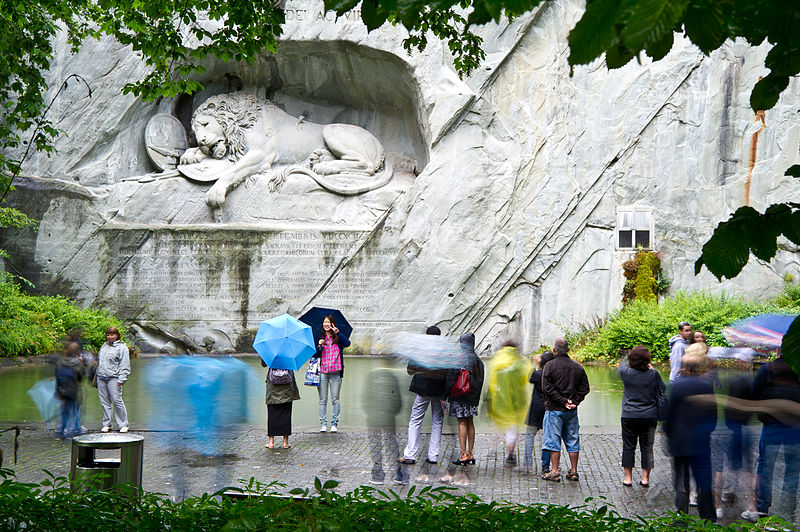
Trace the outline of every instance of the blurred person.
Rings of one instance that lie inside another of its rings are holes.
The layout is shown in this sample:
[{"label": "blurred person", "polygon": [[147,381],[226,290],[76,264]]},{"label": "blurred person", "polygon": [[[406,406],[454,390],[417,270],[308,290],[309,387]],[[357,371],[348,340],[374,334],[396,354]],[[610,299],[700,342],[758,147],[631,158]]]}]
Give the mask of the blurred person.
[{"label": "blurred person", "polygon": [[128,432],[129,426],[126,408],[122,396],[122,388],[130,374],[130,361],[128,347],[121,340],[120,333],[116,327],[109,327],[106,331],[106,338],[107,342],[102,345],[98,353],[98,366],[96,372],[97,388],[102,410],[102,425],[101,432],[108,432],[112,426],[112,409],[121,433]]},{"label": "blurred person", "polygon": [[61,439],[74,437],[81,434],[80,414],[81,392],[80,386],[86,369],[80,359],[80,345],[76,342],[69,342],[66,346],[64,354],[55,358],[55,394],[60,403],[60,424],[56,432],[56,438]]},{"label": "blurred person", "polygon": [[[301,399],[295,378],[294,371],[289,370],[269,368],[265,379],[266,389],[267,421],[268,449],[274,449],[274,436],[283,436],[283,449],[290,449],[289,437],[292,433],[291,425],[292,411],[292,402]],[[262,367],[268,367],[262,359]]]},{"label": "blurred person", "polygon": [[327,407],[329,392],[332,405],[332,416],[330,426],[330,432],[334,433],[338,432],[338,426],[340,411],[340,395],[344,370],[343,350],[350,345],[350,341],[336,326],[334,316],[329,314],[323,318],[321,334],[317,342],[317,353],[313,356],[320,359],[320,382],[318,387],[319,401],[319,417],[321,426],[320,432],[328,431],[327,416]]},{"label": "blurred person", "polygon": [[[800,477],[800,427],[796,423],[786,424],[775,416],[776,412],[763,411],[757,415],[762,424],[762,430],[759,443],[755,487],[755,510],[749,509],[742,513],[742,518],[753,521],[768,514],[772,505],[773,478],[775,465],[779,451],[783,450],[785,468],[780,498],[779,509],[787,514],[781,516],[790,521],[794,521],[794,513],[797,500],[797,490]],[[790,367],[779,352],[775,361],[763,365],[757,373],[752,386],[752,398],[758,401],[775,400],[789,402],[792,407],[797,407],[792,403],[800,403],[800,383],[797,375]]]},{"label": "blurred person", "polygon": [[577,469],[580,449],[579,424],[577,408],[590,391],[588,378],[583,367],[568,357],[569,346],[566,338],[561,337],[555,340],[553,350],[556,357],[544,367],[542,374],[542,384],[545,406],[545,415],[543,421],[543,448],[550,452],[551,460],[551,470],[541,476],[544,480],[560,482],[560,459],[562,438],[569,456],[570,462],[570,470],[566,478],[572,481],[579,481]]},{"label": "blurred person", "polygon": [[[726,448],[729,467],[732,473],[731,486],[726,486],[721,481],[723,492],[721,496],[721,502],[731,502],[735,499],[737,491],[736,486],[741,481],[746,488],[743,492],[749,494],[748,509],[755,512],[755,503],[752,494],[754,477],[752,456],[755,445],[754,439],[747,427],[752,417],[752,413],[727,405],[724,411],[726,426],[730,432]],[[728,397],[748,401],[752,401],[752,364],[749,356],[742,354],[734,354],[734,358],[738,372],[735,376],[729,379],[727,383]]]},{"label": "blurred person", "polygon": [[518,435],[518,427],[525,422],[525,416],[529,406],[529,395],[526,388],[531,370],[531,365],[527,358],[520,354],[514,342],[508,341],[496,352],[491,361],[489,378],[488,399],[488,415],[491,420],[505,435],[506,454],[505,465],[509,467],[517,465],[515,450]]},{"label": "blurred person", "polygon": [[673,336],[669,340],[669,345],[670,353],[669,357],[670,363],[670,372],[669,381],[672,383],[680,377],[679,373],[681,368],[684,352],[692,337],[692,328],[690,324],[684,321],[678,325],[678,334]]},{"label": "blurred person", "polygon": [[650,474],[654,464],[653,448],[658,420],[657,407],[658,396],[665,391],[666,387],[658,371],[654,369],[651,363],[651,354],[645,346],[637,345],[628,352],[627,361],[620,364],[618,371],[623,384],[623,391],[621,421],[622,435],[622,465],[624,472],[623,486],[632,487],[632,473],[635,462],[635,452],[638,440],[640,452],[641,479],[638,483],[643,487],[650,487]]},{"label": "blurred person", "polygon": [[[534,361],[537,368],[531,372],[529,381],[533,386],[528,414],[526,422],[525,451],[523,465],[518,470],[525,475],[535,470],[533,457],[534,449],[534,439],[536,434],[543,426],[543,420],[545,412],[544,397],[542,387],[542,371],[546,364],[555,358],[553,352],[548,350],[536,357]],[[550,452],[542,448],[541,456],[542,473],[550,471]]]},{"label": "blurred person", "polygon": [[[717,517],[712,493],[711,434],[715,427],[717,415],[713,384],[705,375],[713,366],[713,362],[708,357],[696,353],[682,356],[682,366],[679,377],[672,385],[670,392],[670,411],[665,426],[667,433],[669,450],[673,458],[673,478],[675,490],[675,503],[678,511],[688,513],[689,505],[690,473],[694,477],[697,487],[698,512],[700,517],[715,523]],[[703,402],[695,401],[696,396],[702,396]]]},{"label": "blurred person", "polygon": [[[416,456],[418,448],[422,422],[429,406],[431,410],[431,430],[426,461],[429,465],[438,463],[438,459],[444,415],[442,396],[445,392],[445,384],[446,370],[432,370],[418,365],[410,361],[407,367],[408,374],[413,375],[409,390],[415,394],[410,416],[408,428],[408,439],[402,455],[397,458],[397,462],[403,464],[416,464]],[[441,336],[441,330],[435,326],[429,326],[426,331],[427,335]]]},{"label": "blurred person", "polygon": [[[475,464],[474,450],[475,428],[473,419],[478,413],[478,407],[484,380],[484,364],[474,351],[475,338],[473,333],[467,333],[460,337],[459,342],[467,355],[465,367],[448,369],[445,381],[445,396],[447,400],[447,409],[450,416],[457,418],[460,449],[460,457],[452,462],[457,465]],[[463,369],[468,372],[469,392],[465,395],[454,397],[453,388]]]},{"label": "blurred person", "polygon": [[398,444],[396,434],[396,416],[401,411],[402,401],[398,379],[386,360],[382,360],[379,366],[367,374],[367,378],[363,388],[362,404],[366,417],[369,438],[372,449],[372,458],[373,464],[369,483],[380,485],[384,483],[385,478],[384,465],[384,448],[387,456],[396,457],[398,453]]}]

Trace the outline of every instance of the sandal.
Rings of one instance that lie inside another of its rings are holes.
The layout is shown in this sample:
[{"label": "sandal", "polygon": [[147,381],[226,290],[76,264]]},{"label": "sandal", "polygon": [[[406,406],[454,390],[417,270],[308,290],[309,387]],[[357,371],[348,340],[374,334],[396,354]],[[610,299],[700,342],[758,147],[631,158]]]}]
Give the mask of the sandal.
[{"label": "sandal", "polygon": [[557,471],[552,471],[542,474],[541,478],[547,481],[560,482],[561,478],[560,473]]},{"label": "sandal", "polygon": [[579,480],[579,476],[577,472],[571,472],[566,475],[567,480],[573,481],[577,481]]}]

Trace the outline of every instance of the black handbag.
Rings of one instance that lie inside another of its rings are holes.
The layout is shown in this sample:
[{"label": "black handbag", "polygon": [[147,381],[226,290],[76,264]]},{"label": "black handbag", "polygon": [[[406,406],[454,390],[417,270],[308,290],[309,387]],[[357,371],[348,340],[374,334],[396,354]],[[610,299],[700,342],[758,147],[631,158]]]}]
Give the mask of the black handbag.
[{"label": "black handbag", "polygon": [[656,405],[657,417],[658,421],[666,421],[668,417],[670,408],[670,402],[664,391],[659,389],[656,399]]}]

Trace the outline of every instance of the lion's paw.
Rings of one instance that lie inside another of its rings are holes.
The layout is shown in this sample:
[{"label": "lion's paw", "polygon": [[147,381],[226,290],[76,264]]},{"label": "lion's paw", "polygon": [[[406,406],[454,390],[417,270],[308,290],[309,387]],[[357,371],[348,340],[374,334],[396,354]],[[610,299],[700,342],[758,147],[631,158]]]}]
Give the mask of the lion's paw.
[{"label": "lion's paw", "polygon": [[218,208],[225,204],[226,198],[226,191],[224,187],[220,187],[216,185],[206,192],[206,202],[209,207],[214,208]]},{"label": "lion's paw", "polygon": [[207,157],[199,148],[189,148],[181,155],[180,160],[180,164],[186,165],[198,163]]}]

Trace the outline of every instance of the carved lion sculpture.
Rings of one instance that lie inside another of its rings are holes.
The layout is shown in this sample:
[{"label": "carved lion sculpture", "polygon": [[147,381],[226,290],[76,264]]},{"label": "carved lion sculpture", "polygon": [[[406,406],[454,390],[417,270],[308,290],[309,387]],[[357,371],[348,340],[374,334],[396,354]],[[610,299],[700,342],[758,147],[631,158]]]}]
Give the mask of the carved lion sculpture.
[{"label": "carved lion sculpture", "polygon": [[392,166],[384,163],[384,150],[380,142],[364,128],[346,124],[314,124],[291,116],[270,102],[245,93],[230,93],[210,97],[192,115],[192,128],[198,147],[189,149],[181,156],[179,170],[188,176],[187,168],[208,159],[225,160],[231,164],[222,166],[209,181],[217,180],[206,196],[206,203],[213,208],[224,205],[227,194],[249,176],[268,171],[275,165],[290,165],[271,177],[269,187],[274,191],[291,174],[305,175],[312,178],[322,187],[337,194],[348,195],[360,194],[386,185],[392,177]]}]

